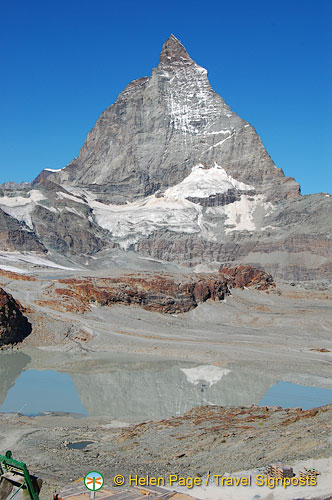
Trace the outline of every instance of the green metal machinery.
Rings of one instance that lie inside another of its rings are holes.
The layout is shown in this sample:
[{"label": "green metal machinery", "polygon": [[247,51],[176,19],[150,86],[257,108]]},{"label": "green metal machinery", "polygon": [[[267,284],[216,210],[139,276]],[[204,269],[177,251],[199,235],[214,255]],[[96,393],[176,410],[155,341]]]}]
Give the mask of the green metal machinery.
[{"label": "green metal machinery", "polygon": [[18,500],[18,496],[22,496],[28,500],[39,500],[39,493],[41,486],[41,480],[30,474],[25,463],[13,459],[11,451],[7,451],[5,456],[0,455],[0,500],[11,500],[13,499]]}]

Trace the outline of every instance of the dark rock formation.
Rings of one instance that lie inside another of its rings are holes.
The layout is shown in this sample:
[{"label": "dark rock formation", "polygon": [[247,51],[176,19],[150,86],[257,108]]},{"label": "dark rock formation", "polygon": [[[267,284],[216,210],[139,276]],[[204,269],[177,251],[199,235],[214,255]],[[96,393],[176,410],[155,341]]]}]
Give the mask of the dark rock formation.
[{"label": "dark rock formation", "polygon": [[226,193],[217,193],[208,197],[204,198],[193,197],[189,196],[186,199],[192,202],[200,205],[206,207],[223,206],[240,200],[241,196],[239,192],[233,189],[229,189]]},{"label": "dark rock formation", "polygon": [[13,344],[22,341],[31,331],[31,326],[24,314],[24,310],[20,303],[15,300],[11,295],[7,293],[0,287],[0,347],[6,344]]}]

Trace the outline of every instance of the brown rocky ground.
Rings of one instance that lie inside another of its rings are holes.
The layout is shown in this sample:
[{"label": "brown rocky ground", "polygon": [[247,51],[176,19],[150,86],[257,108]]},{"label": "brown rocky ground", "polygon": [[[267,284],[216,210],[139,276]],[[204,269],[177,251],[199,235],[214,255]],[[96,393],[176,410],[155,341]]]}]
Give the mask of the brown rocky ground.
[{"label": "brown rocky ground", "polygon": [[[203,475],[210,470],[212,474],[221,474],[265,466],[271,462],[280,461],[291,464],[298,460],[330,457],[332,453],[332,404],[324,407],[303,411],[299,408],[285,409],[278,407],[221,407],[213,406],[194,408],[182,416],[154,422],[146,422],[128,427],[113,428],[108,419],[82,419],[57,415],[30,418],[17,415],[0,415],[0,440],[2,449],[11,447],[14,456],[29,463],[30,470],[46,480],[44,494],[54,488],[58,488],[72,480],[84,475],[91,468],[102,471],[108,484],[116,474],[121,474],[127,478],[129,474],[166,476],[173,473],[188,476]],[[68,444],[80,441],[92,441],[87,447],[81,450],[68,448]]]}]

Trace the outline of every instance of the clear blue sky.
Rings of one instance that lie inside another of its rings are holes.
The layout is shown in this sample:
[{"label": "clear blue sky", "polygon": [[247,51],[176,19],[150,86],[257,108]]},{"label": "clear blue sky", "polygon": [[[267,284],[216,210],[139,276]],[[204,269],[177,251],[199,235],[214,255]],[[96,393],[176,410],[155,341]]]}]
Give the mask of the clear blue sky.
[{"label": "clear blue sky", "polygon": [[1,63],[0,94],[1,115],[0,134],[1,142],[0,181],[30,181],[44,168],[61,168],[77,155],[87,134],[103,110],[114,102],[118,94],[131,80],[150,74],[158,62],[162,44],[172,32],[181,40],[194,60],[208,69],[210,81],[215,90],[222,95],[231,108],[255,127],[276,164],[301,184],[303,193],[332,191],[332,69],[331,0],[225,1],[170,0],[162,2],[149,1],[77,0],[39,1],[2,1],[0,23]]}]

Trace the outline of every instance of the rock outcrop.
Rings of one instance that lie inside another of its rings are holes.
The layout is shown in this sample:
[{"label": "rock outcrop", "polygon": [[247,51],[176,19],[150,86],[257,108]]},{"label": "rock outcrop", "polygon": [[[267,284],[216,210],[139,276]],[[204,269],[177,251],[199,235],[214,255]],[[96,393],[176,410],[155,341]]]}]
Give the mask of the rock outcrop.
[{"label": "rock outcrop", "polygon": [[223,267],[219,271],[222,276],[227,280],[227,285],[231,288],[240,288],[251,287],[260,290],[267,290],[273,288],[275,288],[275,284],[272,275],[264,272],[260,270],[247,265],[248,266],[239,266],[232,268]]},{"label": "rock outcrop", "polygon": [[82,312],[90,310],[90,305],[94,303],[100,306],[123,305],[138,305],[147,310],[163,313],[183,313],[195,308],[200,303],[209,299],[217,301],[222,300],[230,293],[225,280],[214,277],[180,280],[159,276],[145,278],[135,277],[128,277],[97,279],[86,278],[81,280],[71,279],[58,280],[67,288],[57,288],[51,292],[51,298],[39,301],[39,305],[48,305],[59,310]]},{"label": "rock outcrop", "polygon": [[47,292],[49,296],[39,301],[39,305],[47,305],[57,310],[84,312],[90,310],[90,304],[96,304],[100,306],[123,305],[138,305],[147,310],[163,313],[181,313],[186,312],[209,300],[220,301],[230,294],[230,288],[254,287],[260,290],[264,290],[275,287],[272,277],[261,271],[246,265],[235,269],[220,269],[220,275],[200,275],[190,278],[186,277],[154,276],[141,277],[137,276],[124,276],[117,278],[106,278],[60,279],[58,283],[66,287],[54,287]]},{"label": "rock outcrop", "polygon": [[31,331],[31,326],[28,320],[24,315],[24,310],[20,303],[15,300],[11,295],[7,293],[0,287],[0,347],[7,344],[14,344],[23,340]]}]

